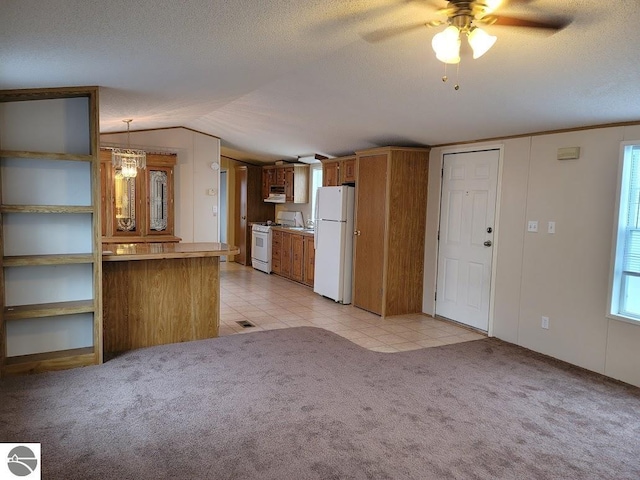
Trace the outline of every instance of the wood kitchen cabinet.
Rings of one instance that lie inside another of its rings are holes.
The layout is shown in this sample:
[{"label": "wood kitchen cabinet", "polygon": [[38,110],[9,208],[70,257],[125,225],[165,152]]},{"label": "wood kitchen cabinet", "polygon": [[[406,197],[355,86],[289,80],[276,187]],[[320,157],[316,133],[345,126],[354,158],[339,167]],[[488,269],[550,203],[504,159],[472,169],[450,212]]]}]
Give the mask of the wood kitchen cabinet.
[{"label": "wood kitchen cabinet", "polygon": [[336,186],[341,185],[340,174],[340,162],[335,159],[331,159],[322,161],[322,176],[323,186]]},{"label": "wood kitchen cabinet", "polygon": [[101,230],[103,243],[179,242],[181,240],[174,235],[174,168],[177,158],[175,154],[147,154],[146,168],[139,170],[135,178],[123,178],[119,169],[113,168],[110,149],[100,149],[100,182],[102,221]]},{"label": "wood kitchen cabinet", "polygon": [[276,171],[274,166],[264,166],[262,173],[262,198],[265,199],[269,197],[270,189],[271,185],[275,185],[275,177]]},{"label": "wood kitchen cabinet", "polygon": [[251,222],[262,222],[274,219],[275,213],[275,204],[264,202],[262,198],[262,167],[244,165],[235,167],[235,217],[234,222],[235,242],[241,252],[233,259],[238,263],[245,265],[251,265],[251,247],[252,243]]},{"label": "wood kitchen cabinet", "polygon": [[272,165],[263,167],[262,174],[262,185],[261,190],[263,199],[268,198],[272,186],[276,186],[283,187],[287,203],[308,203],[309,199],[308,193],[309,187],[309,165],[305,164],[286,164],[282,165]]},{"label": "wood kitchen cabinet", "polygon": [[280,254],[281,260],[281,270],[280,274],[288,278],[291,278],[292,266],[292,250],[291,252],[292,239],[291,241],[292,234],[288,232],[282,232],[282,237]]},{"label": "wood kitchen cabinet", "polygon": [[342,174],[342,183],[356,183],[356,157],[350,157],[344,159],[341,170]]},{"label": "wood kitchen cabinet", "polygon": [[304,274],[304,236],[295,234],[291,236],[291,270],[290,275],[292,280],[303,283]]},{"label": "wood kitchen cabinet", "polygon": [[282,231],[280,230],[272,229],[272,272],[276,274],[281,274],[281,262],[282,240]]},{"label": "wood kitchen cabinet", "polygon": [[345,157],[341,157],[322,160],[323,176],[323,186],[337,186],[348,183],[356,183],[356,156],[347,156]]},{"label": "wood kitchen cabinet", "polygon": [[357,170],[354,257],[354,280],[353,302],[355,306],[382,316],[387,316],[422,312],[424,260],[424,245],[426,218],[429,148],[384,147],[356,152],[357,160]]},{"label": "wood kitchen cabinet", "polygon": [[314,239],[313,235],[296,233],[276,228],[272,230],[272,272],[280,275],[295,281],[309,286],[313,286],[314,276],[314,264],[315,260]]},{"label": "wood kitchen cabinet", "polygon": [[315,260],[315,253],[314,236],[303,236],[304,247],[303,256],[304,267],[302,284],[303,283],[307,285],[313,287],[314,282]]}]

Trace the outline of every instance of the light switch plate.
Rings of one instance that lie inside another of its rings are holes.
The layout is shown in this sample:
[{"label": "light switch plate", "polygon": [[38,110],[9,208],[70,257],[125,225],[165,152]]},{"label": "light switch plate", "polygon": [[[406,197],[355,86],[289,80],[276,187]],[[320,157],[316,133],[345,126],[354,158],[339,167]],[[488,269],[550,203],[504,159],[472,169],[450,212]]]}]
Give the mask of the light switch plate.
[{"label": "light switch plate", "polygon": [[541,319],[541,328],[544,329],[549,329],[549,317],[545,316],[542,316]]},{"label": "light switch plate", "polygon": [[548,233],[551,234],[555,234],[555,222],[553,221],[549,221],[548,224]]},{"label": "light switch plate", "polygon": [[538,221],[530,220],[529,222],[528,220],[527,231],[533,233],[539,232],[538,231]]}]

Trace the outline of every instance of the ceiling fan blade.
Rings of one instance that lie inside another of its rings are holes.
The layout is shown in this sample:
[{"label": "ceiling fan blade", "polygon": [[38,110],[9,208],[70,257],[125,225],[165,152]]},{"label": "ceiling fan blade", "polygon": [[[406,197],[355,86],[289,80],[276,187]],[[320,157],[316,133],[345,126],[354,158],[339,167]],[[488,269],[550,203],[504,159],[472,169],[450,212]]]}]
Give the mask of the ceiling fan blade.
[{"label": "ceiling fan blade", "polygon": [[419,23],[394,27],[391,27],[380,29],[361,35],[364,40],[370,43],[375,43],[386,40],[393,37],[401,35],[420,28],[425,28],[426,24],[423,22]]},{"label": "ceiling fan blade", "polygon": [[572,22],[568,19],[564,18],[558,18],[548,19],[544,21],[537,21],[521,18],[498,15],[493,15],[482,18],[482,22],[490,25],[533,28],[559,31],[567,26]]}]

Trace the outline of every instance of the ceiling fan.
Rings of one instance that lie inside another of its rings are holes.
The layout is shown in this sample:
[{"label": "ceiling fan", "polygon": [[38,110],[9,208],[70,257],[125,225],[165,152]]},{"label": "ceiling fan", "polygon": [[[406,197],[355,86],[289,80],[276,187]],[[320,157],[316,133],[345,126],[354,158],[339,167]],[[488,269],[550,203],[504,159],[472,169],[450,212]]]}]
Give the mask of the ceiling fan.
[{"label": "ceiling fan", "polygon": [[[570,23],[569,19],[557,17],[548,17],[541,19],[522,18],[504,15],[496,13],[508,4],[526,4],[535,0],[448,0],[445,7],[438,8],[437,13],[446,16],[446,20],[437,19],[426,22],[394,27],[378,30],[362,36],[366,41],[377,42],[422,27],[435,27],[447,25],[445,29],[435,35],[432,41],[432,47],[436,54],[436,58],[446,64],[459,64],[460,58],[461,36],[466,37],[473,54],[474,59],[478,58],[488,51],[494,44],[498,38],[484,31],[481,26],[523,27],[555,32],[564,28]],[[442,3],[435,0],[425,0],[433,6],[440,7]],[[442,80],[447,82],[446,70]],[[458,90],[460,86],[456,84],[454,89]]]},{"label": "ceiling fan", "polygon": [[[541,21],[494,14],[505,2],[501,0],[450,0],[445,8],[439,10],[438,12],[447,16],[447,21],[437,20],[427,22],[427,26],[438,26],[446,24],[449,26],[445,30],[435,35],[432,44],[437,58],[444,63],[455,64],[460,62],[460,35],[466,35],[473,52],[473,58],[478,58],[488,51],[496,41],[497,37],[490,35],[480,28],[481,25],[492,25],[544,29],[550,31],[557,31],[565,27],[569,22],[565,19],[546,19]],[[525,0],[521,0],[517,3],[529,3]],[[516,4],[516,0],[512,0]]]}]

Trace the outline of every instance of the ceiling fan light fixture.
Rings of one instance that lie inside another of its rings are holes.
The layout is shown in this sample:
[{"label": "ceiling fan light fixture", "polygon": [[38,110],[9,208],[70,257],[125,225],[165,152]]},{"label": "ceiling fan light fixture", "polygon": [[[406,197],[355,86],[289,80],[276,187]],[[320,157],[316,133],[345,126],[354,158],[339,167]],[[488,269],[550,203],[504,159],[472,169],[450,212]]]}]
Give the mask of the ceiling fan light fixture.
[{"label": "ceiling fan light fixture", "polygon": [[503,0],[482,0],[484,1],[480,2],[485,9],[485,14],[491,13],[492,12],[496,10],[503,2]]},{"label": "ceiling fan light fixture", "polygon": [[473,58],[476,59],[483,55],[495,44],[497,37],[489,34],[480,28],[477,27],[472,29],[468,36],[468,41],[473,51]]},{"label": "ceiling fan light fixture", "polygon": [[456,64],[460,62],[460,47],[461,43],[460,38],[460,31],[457,27],[452,25],[435,35],[432,40],[432,47],[436,55],[437,59],[444,63],[451,64]]}]

